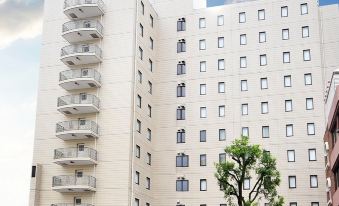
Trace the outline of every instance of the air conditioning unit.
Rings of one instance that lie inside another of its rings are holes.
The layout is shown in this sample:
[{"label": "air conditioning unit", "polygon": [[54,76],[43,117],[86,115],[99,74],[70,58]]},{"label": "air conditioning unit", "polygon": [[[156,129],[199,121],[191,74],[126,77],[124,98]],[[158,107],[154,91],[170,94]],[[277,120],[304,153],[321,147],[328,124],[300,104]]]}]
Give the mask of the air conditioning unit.
[{"label": "air conditioning unit", "polygon": [[179,61],[179,64],[186,64],[185,61]]},{"label": "air conditioning unit", "polygon": [[185,42],[185,39],[180,39],[179,42]]},{"label": "air conditioning unit", "polygon": [[178,106],[178,109],[185,109],[185,106]]},{"label": "air conditioning unit", "polygon": [[179,18],[178,21],[185,21],[185,18]]},{"label": "air conditioning unit", "polygon": [[178,132],[185,132],[185,129],[179,129]]},{"label": "air conditioning unit", "polygon": [[324,143],[325,151],[329,151],[329,143],[327,142]]},{"label": "air conditioning unit", "polygon": [[184,176],[181,176],[177,177],[177,180],[185,180],[185,177]]},{"label": "air conditioning unit", "polygon": [[179,83],[181,84],[177,84],[180,86],[185,86],[185,83]]},{"label": "air conditioning unit", "polygon": [[179,156],[182,156],[186,154],[181,152],[176,154]]}]

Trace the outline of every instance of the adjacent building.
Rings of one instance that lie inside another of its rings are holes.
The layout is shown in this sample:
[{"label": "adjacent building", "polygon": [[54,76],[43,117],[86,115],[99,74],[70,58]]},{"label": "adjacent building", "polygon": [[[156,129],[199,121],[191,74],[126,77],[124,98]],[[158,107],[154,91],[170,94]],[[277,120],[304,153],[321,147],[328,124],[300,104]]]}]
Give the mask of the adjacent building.
[{"label": "adjacent building", "polygon": [[[195,206],[223,206],[227,204],[214,176],[215,164],[228,158],[223,149],[236,138],[242,135],[246,136],[276,157],[282,180],[279,191],[285,198],[287,205],[294,206],[299,205],[322,206],[327,204],[323,136],[326,128],[325,121],[326,112],[323,99],[327,77],[338,67],[337,52],[338,48],[338,5],[319,7],[316,0],[283,0],[228,1],[222,6],[206,8],[206,2],[202,0],[90,0],[45,0],[45,7],[34,155],[32,171],[30,206],[69,206],[73,205],[92,206],[151,206]],[[251,190],[253,180],[247,179],[243,189]],[[261,200],[260,205],[266,206],[267,202]]]}]

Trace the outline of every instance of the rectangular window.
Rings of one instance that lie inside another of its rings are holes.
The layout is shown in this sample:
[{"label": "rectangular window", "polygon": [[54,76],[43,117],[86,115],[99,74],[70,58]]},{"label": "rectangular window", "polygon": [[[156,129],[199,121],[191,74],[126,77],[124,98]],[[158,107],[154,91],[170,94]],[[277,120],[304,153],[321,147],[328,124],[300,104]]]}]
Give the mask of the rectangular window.
[{"label": "rectangular window", "polygon": [[310,187],[313,188],[318,188],[318,179],[317,175],[311,175],[310,178]]},{"label": "rectangular window", "polygon": [[177,22],[177,31],[185,31],[186,29],[186,23],[185,18],[180,18]]},{"label": "rectangular window", "polygon": [[268,112],[268,102],[261,102],[261,114],[267,114]]},{"label": "rectangular window", "polygon": [[248,91],[248,89],[247,80],[241,80],[241,91]]},{"label": "rectangular window", "polygon": [[314,109],[313,98],[306,98],[306,110],[313,110]]},{"label": "rectangular window", "polygon": [[189,165],[189,156],[187,155],[181,154],[183,155],[180,155],[176,156],[176,167],[188,167]]},{"label": "rectangular window", "polygon": [[151,154],[149,153],[147,153],[147,160],[146,161],[148,165],[151,165]]},{"label": "rectangular window", "polygon": [[149,177],[146,177],[146,189],[150,190],[151,186],[151,181]]},{"label": "rectangular window", "polygon": [[304,3],[300,5],[301,12],[301,16],[302,15],[308,14],[308,4],[306,3]]},{"label": "rectangular window", "polygon": [[218,37],[218,48],[224,48],[224,37]]},{"label": "rectangular window", "polygon": [[282,8],[281,6],[281,17],[288,17],[288,7],[287,6],[283,6]]},{"label": "rectangular window", "polygon": [[282,29],[282,40],[288,40],[289,38],[289,29]]},{"label": "rectangular window", "polygon": [[142,61],[143,59],[143,50],[140,46],[139,48],[139,57]]},{"label": "rectangular window", "polygon": [[247,58],[245,55],[244,57],[240,57],[240,68],[246,68],[247,66]]},{"label": "rectangular window", "polygon": [[244,181],[243,189],[246,190],[250,190],[250,179],[249,178],[245,178]]},{"label": "rectangular window", "polygon": [[141,96],[139,95],[137,95],[137,99],[136,103],[137,101],[137,105],[140,109],[141,108],[142,100]]},{"label": "rectangular window", "polygon": [[199,21],[199,28],[206,28],[206,19],[204,18],[200,18]]},{"label": "rectangular window", "polygon": [[152,93],[152,84],[149,80],[148,82],[148,88],[149,86],[148,91],[151,95]]},{"label": "rectangular window", "polygon": [[259,10],[258,11],[258,20],[265,20],[265,10],[263,9]]},{"label": "rectangular window", "polygon": [[177,75],[181,75],[186,74],[186,65],[185,61],[180,61],[177,65]]},{"label": "rectangular window", "polygon": [[262,138],[269,138],[270,137],[269,130],[269,126],[262,126]]},{"label": "rectangular window", "polygon": [[266,42],[266,32],[259,32],[259,43],[263,43]]},{"label": "rectangular window", "polygon": [[177,44],[177,53],[186,52],[186,43],[184,39],[182,39],[178,41]]},{"label": "rectangular window", "polygon": [[261,89],[268,89],[268,82],[267,78],[262,78],[260,79]]},{"label": "rectangular window", "polygon": [[154,23],[154,19],[152,15],[150,15],[150,25],[153,29]]},{"label": "rectangular window", "polygon": [[313,123],[307,123],[307,134],[310,135],[315,135],[315,124]]},{"label": "rectangular window", "polygon": [[206,61],[201,61],[200,64],[200,72],[206,72]]},{"label": "rectangular window", "polygon": [[225,141],[226,139],[226,130],[224,129],[219,129],[219,141]]},{"label": "rectangular window", "polygon": [[150,45],[150,49],[152,49],[153,51],[154,46],[154,42],[153,38],[150,37],[149,40]]},{"label": "rectangular window", "polygon": [[291,112],[293,110],[292,101],[293,100],[285,100],[285,112]]},{"label": "rectangular window", "polygon": [[177,143],[185,143],[185,130],[178,130],[177,133]]},{"label": "rectangular window", "polygon": [[291,75],[287,75],[285,76],[284,77],[284,87],[291,87],[292,86],[291,79]]},{"label": "rectangular window", "polygon": [[152,108],[149,104],[148,106],[148,116],[151,117],[152,117]]},{"label": "rectangular window", "polygon": [[225,163],[226,161],[226,153],[220,153],[219,156],[219,163]]},{"label": "rectangular window", "polygon": [[302,29],[302,38],[306,38],[309,37],[309,26],[303,26]]},{"label": "rectangular window", "polygon": [[136,128],[137,132],[141,133],[141,121],[139,120],[137,120],[137,123]]},{"label": "rectangular window", "polygon": [[218,15],[217,20],[217,25],[220,26],[224,25],[224,15]]},{"label": "rectangular window", "polygon": [[144,28],[142,24],[140,22],[139,27],[139,33],[142,38],[144,34]]},{"label": "rectangular window", "polygon": [[312,74],[310,73],[306,73],[308,74],[304,74],[304,81],[305,85],[312,85]]},{"label": "rectangular window", "polygon": [[218,93],[225,93],[225,83],[223,82],[219,82],[218,85]]},{"label": "rectangular window", "polygon": [[176,183],[176,191],[189,191],[189,181],[187,180],[177,180]]},{"label": "rectangular window", "polygon": [[303,50],[303,60],[306,61],[310,61],[311,59],[311,54],[309,49],[307,50]]},{"label": "rectangular window", "polygon": [[200,166],[206,166],[207,164],[207,158],[206,154],[201,154],[200,157]]},{"label": "rectangular window", "polygon": [[135,156],[138,158],[140,158],[141,150],[139,145],[136,145],[135,150]]},{"label": "rectangular window", "polygon": [[296,188],[296,176],[290,176],[288,177],[289,183],[289,188],[292,188],[290,189],[295,188]]},{"label": "rectangular window", "polygon": [[152,73],[153,69],[153,62],[150,58],[149,60],[149,69]]},{"label": "rectangular window", "polygon": [[219,106],[219,117],[225,117],[225,107],[226,106],[223,105]]},{"label": "rectangular window", "polygon": [[245,23],[246,21],[246,13],[245,12],[241,12],[240,14],[239,12],[239,23]]},{"label": "rectangular window", "polygon": [[317,160],[316,155],[316,149],[309,149],[308,152],[309,157],[309,161],[316,161]]},{"label": "rectangular window", "polygon": [[293,136],[293,124],[287,124],[286,127],[286,137],[290,137]]},{"label": "rectangular window", "polygon": [[206,95],[206,84],[200,84],[200,95]]},{"label": "rectangular window", "polygon": [[207,116],[207,111],[206,107],[200,107],[200,118],[206,118]]},{"label": "rectangular window", "polygon": [[207,180],[205,179],[200,179],[200,191],[207,191]]},{"label": "rectangular window", "polygon": [[223,59],[218,59],[218,70],[225,70],[225,60]]},{"label": "rectangular window", "polygon": [[288,150],[287,153],[288,162],[295,162],[295,150]]},{"label": "rectangular window", "polygon": [[242,103],[241,108],[242,115],[248,115],[248,104],[243,104]]},{"label": "rectangular window", "polygon": [[139,206],[139,199],[135,198],[134,205],[135,206]]},{"label": "rectangular window", "polygon": [[135,173],[135,184],[138,184],[139,186],[140,180],[140,174],[137,170]]},{"label": "rectangular window", "polygon": [[297,202],[290,202],[289,206],[297,206]]},{"label": "rectangular window", "polygon": [[311,206],[319,206],[319,202],[313,202],[312,201]]},{"label": "rectangular window", "polygon": [[283,52],[283,63],[290,63],[290,52]]},{"label": "rectangular window", "polygon": [[261,56],[260,54],[260,66],[266,66],[267,64],[267,55],[266,54],[262,54]]},{"label": "rectangular window", "polygon": [[242,134],[240,135],[244,136],[249,137],[249,128],[247,127],[242,127]]},{"label": "rectangular window", "polygon": [[145,11],[145,7],[143,2],[142,1],[140,2],[141,6],[141,12],[144,16]]},{"label": "rectangular window", "polygon": [[199,41],[199,49],[202,50],[206,50],[206,40],[204,39],[200,40]]},{"label": "rectangular window", "polygon": [[181,106],[177,109],[177,120],[185,120],[185,107]]},{"label": "rectangular window", "polygon": [[240,45],[246,45],[247,43],[247,38],[246,34],[241,34],[240,37]]},{"label": "rectangular window", "polygon": [[177,97],[185,97],[185,88],[186,88],[184,83],[182,83],[178,85],[177,88]]},{"label": "rectangular window", "polygon": [[32,178],[35,178],[36,177],[36,173],[37,167],[36,166],[32,166],[31,175]]},{"label": "rectangular window", "polygon": [[200,142],[206,142],[206,130],[200,130]]},{"label": "rectangular window", "polygon": [[139,69],[138,71],[138,82],[141,83],[142,83],[142,73]]}]

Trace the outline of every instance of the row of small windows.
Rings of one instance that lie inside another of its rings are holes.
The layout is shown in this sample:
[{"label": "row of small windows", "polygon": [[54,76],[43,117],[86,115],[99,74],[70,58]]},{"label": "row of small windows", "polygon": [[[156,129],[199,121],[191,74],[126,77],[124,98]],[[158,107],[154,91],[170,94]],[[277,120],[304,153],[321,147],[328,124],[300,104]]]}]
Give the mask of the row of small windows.
[{"label": "row of small windows", "polygon": [[[145,13],[145,6],[143,2],[141,0],[140,5],[140,11],[143,16]],[[150,14],[149,18],[150,26],[153,27],[154,27],[154,19],[152,15]]]},{"label": "row of small windows", "polygon": [[[177,31],[186,31],[186,19],[184,18],[179,18],[177,22]],[[266,20],[266,10],[264,9],[260,9],[259,11],[258,9],[258,13],[257,17],[259,21]],[[305,15],[308,14],[308,4],[306,3],[304,3],[300,5],[300,13],[301,15]],[[240,12],[239,15],[239,23],[246,23],[247,19],[246,14],[246,12]],[[201,29],[206,28],[207,24],[206,22],[206,18],[199,18],[199,28]],[[217,18],[217,26],[223,26],[225,21],[224,20],[224,15],[218,15]],[[281,17],[288,17],[288,6],[282,6],[281,9]]]},{"label": "row of small windows", "polygon": [[[186,141],[186,131],[183,129],[181,129],[177,131],[177,137],[176,135],[177,143],[185,143]],[[219,129],[218,131],[218,135],[219,141],[225,141],[226,139],[226,130],[224,129]],[[207,131],[205,130],[200,130],[200,134],[199,139],[200,137],[200,142],[206,142],[207,140]]]},{"label": "row of small windows", "polygon": [[[294,125],[292,124],[286,124],[285,127],[285,136],[288,137],[293,137],[294,135]],[[313,123],[307,123],[306,126],[307,131],[307,135],[315,135],[315,124]],[[268,138],[270,137],[269,126],[262,126],[262,138]],[[241,135],[244,136],[250,136],[249,133],[249,128],[247,127],[242,127],[241,130]]]}]

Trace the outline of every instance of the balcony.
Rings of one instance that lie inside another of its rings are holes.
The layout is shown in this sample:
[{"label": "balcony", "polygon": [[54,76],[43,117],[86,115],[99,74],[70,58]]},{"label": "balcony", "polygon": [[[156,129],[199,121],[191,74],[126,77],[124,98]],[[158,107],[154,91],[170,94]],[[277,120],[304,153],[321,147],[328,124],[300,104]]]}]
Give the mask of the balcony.
[{"label": "balcony", "polygon": [[55,191],[64,193],[69,192],[95,192],[96,190],[96,178],[95,178],[91,176],[84,176],[80,177],[74,176],[69,176],[64,175],[64,176],[53,176],[52,189]]},{"label": "balcony", "polygon": [[54,150],[54,163],[55,163],[62,166],[91,165],[97,164],[97,151],[93,149],[85,147],[84,148],[78,147],[80,148],[62,148]]},{"label": "balcony", "polygon": [[75,70],[70,70],[64,71],[59,74],[59,85],[66,90],[74,90],[83,89],[96,88],[101,87],[101,76],[99,72],[98,72],[94,69],[73,69]]},{"label": "balcony", "polygon": [[99,100],[95,95],[87,94],[82,94],[78,95],[69,95],[61,97],[58,98],[58,105],[57,103],[58,111],[60,112],[67,115],[76,114],[82,114],[95,113],[99,112]]},{"label": "balcony", "polygon": [[96,40],[102,38],[103,38],[103,27],[100,23],[99,21],[93,20],[80,20],[76,21],[72,21],[68,22],[63,25],[62,34],[63,38],[69,42],[71,43],[87,41]]},{"label": "balcony", "polygon": [[59,203],[55,204],[51,204],[51,206],[93,206],[95,205],[84,203],[79,204],[71,203]]},{"label": "balcony", "polygon": [[61,61],[68,66],[83,65],[90,64],[94,64],[98,63],[102,61],[102,51],[97,45],[91,44],[87,44],[81,45],[70,45],[65,47],[61,49]]},{"label": "balcony", "polygon": [[73,120],[75,121],[70,121],[60,122],[56,124],[56,135],[57,137],[66,141],[69,140],[89,139],[98,138],[99,136],[99,132],[98,134],[99,129],[98,125],[93,121],[87,120]]},{"label": "balcony", "polygon": [[73,19],[80,19],[92,17],[100,16],[104,14],[104,4],[102,0],[65,0],[64,5],[64,13],[68,18]]}]

